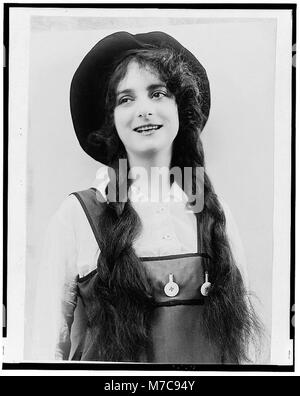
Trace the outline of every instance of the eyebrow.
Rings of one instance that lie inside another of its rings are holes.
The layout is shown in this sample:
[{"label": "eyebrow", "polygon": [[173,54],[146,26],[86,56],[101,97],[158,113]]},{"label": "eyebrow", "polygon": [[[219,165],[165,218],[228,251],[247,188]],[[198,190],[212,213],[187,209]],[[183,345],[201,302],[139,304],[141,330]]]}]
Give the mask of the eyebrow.
[{"label": "eyebrow", "polygon": [[[166,84],[164,83],[159,83],[155,84],[152,84],[147,87],[147,90],[150,91],[154,89],[161,88],[166,88]],[[122,94],[129,94],[134,92],[134,89],[129,89],[131,88],[120,91],[117,91],[116,95],[118,96]]]}]

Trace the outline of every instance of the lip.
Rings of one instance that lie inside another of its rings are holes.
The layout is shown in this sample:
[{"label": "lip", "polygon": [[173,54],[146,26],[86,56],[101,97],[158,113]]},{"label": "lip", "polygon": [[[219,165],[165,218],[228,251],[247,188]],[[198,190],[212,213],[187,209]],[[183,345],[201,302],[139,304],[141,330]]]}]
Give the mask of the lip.
[{"label": "lip", "polygon": [[157,127],[158,128],[152,130],[154,131],[158,130],[164,125],[160,124],[142,124],[144,125],[140,125],[132,129],[134,130],[134,131],[139,133],[138,129],[139,130],[141,128],[153,127]]}]

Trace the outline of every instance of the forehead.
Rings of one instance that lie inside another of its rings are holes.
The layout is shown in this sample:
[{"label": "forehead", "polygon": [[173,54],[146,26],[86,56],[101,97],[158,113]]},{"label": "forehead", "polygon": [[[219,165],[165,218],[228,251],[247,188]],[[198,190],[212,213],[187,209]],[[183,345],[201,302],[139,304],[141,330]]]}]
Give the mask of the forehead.
[{"label": "forehead", "polygon": [[136,89],[145,87],[156,84],[164,84],[160,77],[157,71],[156,71],[148,65],[143,66],[139,64],[135,61],[131,61],[128,65],[125,75],[120,81],[117,86],[117,91],[121,91],[127,89]]}]

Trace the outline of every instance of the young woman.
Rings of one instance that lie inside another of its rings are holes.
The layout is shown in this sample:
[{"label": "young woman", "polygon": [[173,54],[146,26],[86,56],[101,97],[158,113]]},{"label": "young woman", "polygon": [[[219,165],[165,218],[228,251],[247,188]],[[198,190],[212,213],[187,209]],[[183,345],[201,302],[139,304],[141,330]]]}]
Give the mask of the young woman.
[{"label": "young woman", "polygon": [[155,362],[162,363],[241,363],[250,361],[249,349],[259,332],[259,322],[248,297],[246,272],[237,233],[229,210],[220,202],[205,171],[204,155],[200,135],[209,116],[210,104],[209,82],[204,68],[194,56],[171,36],[161,32],[154,32],[135,35],[121,31],[104,38],[87,54],[74,75],[71,87],[71,110],[75,131],[82,148],[92,157],[103,164],[95,185],[87,190],[71,194],[63,203],[50,224],[45,242],[42,277],[53,283],[52,301],[41,315],[42,320],[47,320],[53,339],[45,343],[45,356],[56,352],[56,358],[89,361]]}]

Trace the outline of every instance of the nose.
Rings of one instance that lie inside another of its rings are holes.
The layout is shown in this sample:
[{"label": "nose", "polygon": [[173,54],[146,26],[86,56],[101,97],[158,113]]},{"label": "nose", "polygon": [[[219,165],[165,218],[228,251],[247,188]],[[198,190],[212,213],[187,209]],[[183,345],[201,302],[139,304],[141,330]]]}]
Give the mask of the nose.
[{"label": "nose", "polygon": [[149,112],[139,112],[138,117],[140,118],[141,117],[146,118],[153,115],[152,114],[152,113],[148,111]]},{"label": "nose", "polygon": [[141,100],[139,101],[137,109],[137,114],[138,118],[147,118],[153,115],[153,103],[147,98],[148,99]]}]

